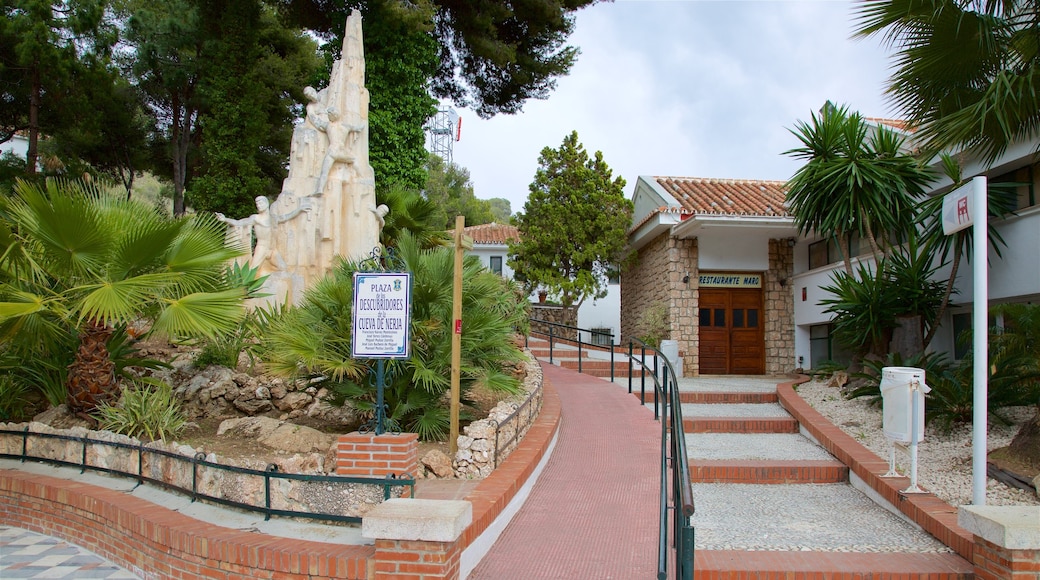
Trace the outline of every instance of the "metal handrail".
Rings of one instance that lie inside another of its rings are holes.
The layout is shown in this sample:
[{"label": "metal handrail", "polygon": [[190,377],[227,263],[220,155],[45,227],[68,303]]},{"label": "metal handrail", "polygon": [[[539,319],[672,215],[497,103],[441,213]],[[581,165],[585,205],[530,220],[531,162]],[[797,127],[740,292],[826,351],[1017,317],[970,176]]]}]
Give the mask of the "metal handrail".
[{"label": "metal handrail", "polygon": [[513,431],[513,435],[503,443],[499,438],[503,427],[514,421],[518,422],[522,411],[528,411],[525,416],[528,430],[532,422],[530,419],[540,411],[541,405],[536,408],[533,402],[536,398],[541,402],[541,396],[542,386],[540,382],[536,389],[532,391],[523,403],[516,408],[510,415],[503,419],[500,423],[496,421],[495,440],[495,448],[494,467],[497,468],[502,460],[503,449],[508,447],[514,442],[526,434],[526,429],[521,434],[521,428],[519,424]]},{"label": "metal handrail", "polygon": [[[578,372],[583,373],[583,347],[592,350],[609,351],[610,357],[610,380],[614,381],[615,346],[621,346],[614,344],[614,334],[593,329],[588,329],[545,320],[532,318],[529,322],[547,325],[549,329],[548,333],[536,331],[532,329],[528,336],[525,336],[525,346],[528,346],[528,340],[531,334],[536,334],[548,337],[549,345],[549,363],[554,365],[554,347],[557,340],[563,343],[576,343],[578,351]],[[607,336],[610,340],[610,346],[581,341],[581,332],[586,332],[594,336]],[[577,340],[558,338],[555,333],[555,329],[576,330]]]},{"label": "metal handrail", "polygon": [[[638,339],[628,339],[627,348],[614,344],[611,332],[610,361],[610,381],[614,381],[614,359],[615,347],[622,347],[622,354],[628,361],[628,392],[633,394],[633,374],[638,369],[640,376],[640,400],[646,402],[647,375],[653,380],[654,419],[661,420],[660,520],[657,579],[664,580],[668,579],[669,541],[669,527],[672,533],[675,565],[674,578],[678,580],[692,580],[694,571],[694,531],[691,520],[695,510],[684,432],[682,410],[676,372],[668,359],[656,348]],[[596,332],[591,330],[533,318],[531,322],[549,325],[549,363],[553,365],[553,351],[556,328],[578,331],[578,372],[582,372],[581,364],[582,350],[581,332]],[[668,525],[669,512],[672,516],[672,526]]]},{"label": "metal handrail", "polygon": [[[53,464],[80,468],[82,474],[87,469],[110,474],[127,476],[137,480],[139,484],[147,482],[168,490],[181,492],[191,497],[193,502],[199,499],[246,510],[265,514],[265,520],[269,520],[271,515],[350,523],[361,523],[362,517],[271,508],[271,480],[293,480],[327,484],[365,484],[382,486],[384,499],[390,499],[394,487],[411,487],[409,496],[414,497],[415,479],[404,474],[399,478],[391,474],[384,478],[329,475],[315,475],[280,473],[276,464],[269,464],[262,470],[226,465],[206,460],[204,453],[197,453],[192,457],[143,445],[100,440],[82,437],[50,433],[30,432],[28,426],[21,430],[0,429],[0,435],[10,435],[22,437],[21,454],[0,453],[0,458],[40,461]],[[249,504],[201,493],[198,489],[200,466],[240,474],[264,478],[264,506]],[[146,453],[192,464],[192,483],[190,489],[145,475],[143,467]],[[91,444],[137,451],[137,473],[89,464],[87,449]],[[37,455],[30,455],[27,450],[30,437],[78,442],[82,444],[79,462]]]},{"label": "metal handrail", "polygon": [[[669,360],[657,349],[638,339],[629,339],[629,350],[630,354],[635,344],[639,345],[640,355],[638,359],[630,355],[629,362],[630,390],[633,367],[638,363],[644,384],[648,368],[647,351],[653,360],[653,374],[655,405],[654,411],[655,419],[665,416],[661,423],[661,463],[660,520],[658,558],[658,580],[668,579],[668,514],[672,514],[673,547],[675,552],[675,578],[679,580],[692,580],[694,569],[694,532],[691,519],[695,511],[685,440],[681,405],[676,374]],[[658,413],[658,399],[663,407],[663,411]],[[641,394],[641,400],[645,402],[645,388]],[[671,464],[671,478],[667,476]]]}]

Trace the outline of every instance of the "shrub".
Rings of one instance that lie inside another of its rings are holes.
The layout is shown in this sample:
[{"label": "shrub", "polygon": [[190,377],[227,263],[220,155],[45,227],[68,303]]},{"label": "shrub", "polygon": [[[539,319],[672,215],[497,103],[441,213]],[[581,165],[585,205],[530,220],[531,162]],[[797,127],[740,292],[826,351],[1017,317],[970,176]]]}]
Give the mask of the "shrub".
[{"label": "shrub", "polygon": [[637,327],[641,330],[640,340],[646,344],[655,348],[659,348],[662,340],[668,339],[670,335],[670,324],[668,308],[664,302],[659,301],[654,303],[641,314]]},{"label": "shrub", "polygon": [[[397,243],[398,261],[390,269],[412,273],[411,352],[409,359],[385,361],[384,399],[388,417],[402,429],[418,433],[423,440],[440,439],[447,433],[449,421],[447,392],[451,386],[452,300],[454,251],[449,248],[422,249],[409,234],[402,234]],[[271,371],[314,379],[331,391],[333,403],[348,402],[368,418],[375,414],[376,390],[373,372],[377,361],[351,358],[353,274],[372,265],[355,262],[343,262],[306,292],[303,302],[272,322],[264,339],[265,362]],[[523,354],[512,339],[527,323],[527,307],[516,284],[484,269],[474,256],[464,259],[463,308],[464,331],[461,342],[461,403],[468,405],[467,391],[478,385],[495,392],[518,392],[521,384],[506,370],[523,360]]]},{"label": "shrub", "polygon": [[124,389],[117,405],[102,404],[97,410],[95,415],[99,422],[100,428],[140,439],[154,440],[159,439],[166,441],[168,437],[174,436],[184,427],[186,420],[181,410],[180,405],[169,385],[161,381],[145,379],[137,379],[132,387]]}]

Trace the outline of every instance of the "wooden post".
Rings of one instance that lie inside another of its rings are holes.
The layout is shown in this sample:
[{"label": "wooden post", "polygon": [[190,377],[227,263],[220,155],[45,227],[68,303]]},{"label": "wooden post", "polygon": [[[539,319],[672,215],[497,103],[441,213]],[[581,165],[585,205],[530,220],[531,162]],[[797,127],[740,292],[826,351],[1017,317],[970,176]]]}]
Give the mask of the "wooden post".
[{"label": "wooden post", "polygon": [[465,217],[460,215],[456,217],[455,234],[455,249],[453,299],[453,322],[451,372],[450,432],[449,441],[450,455],[453,459],[457,451],[457,440],[459,435],[461,346],[462,320],[462,271],[464,250],[463,245],[463,230],[465,222]]}]

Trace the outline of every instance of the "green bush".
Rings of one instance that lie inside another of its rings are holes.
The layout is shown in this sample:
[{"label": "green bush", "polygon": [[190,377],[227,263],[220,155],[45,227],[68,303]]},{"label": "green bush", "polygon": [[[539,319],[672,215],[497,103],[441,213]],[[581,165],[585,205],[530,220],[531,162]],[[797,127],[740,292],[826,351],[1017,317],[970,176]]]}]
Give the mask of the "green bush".
[{"label": "green bush", "polygon": [[670,324],[668,308],[664,302],[659,301],[654,303],[642,313],[639,319],[638,326],[641,333],[640,340],[646,344],[655,348],[659,348],[662,340],[668,339],[670,335]]},{"label": "green bush", "polygon": [[0,375],[0,421],[17,421],[25,418],[25,413],[29,405],[27,397],[29,390],[25,384],[14,381],[10,375]]},{"label": "green bush", "polygon": [[170,386],[164,382],[155,380],[139,379],[132,386],[123,390],[120,400],[116,405],[103,404],[99,406],[95,414],[101,429],[108,430],[144,440],[166,439],[174,436],[184,427],[186,420],[181,410],[179,402],[174,395]]},{"label": "green bush", "polygon": [[[397,240],[397,261],[387,269],[412,273],[411,354],[409,359],[385,361],[386,381],[384,396],[388,417],[402,429],[418,433],[423,440],[442,439],[449,428],[448,397],[451,382],[452,304],[454,251],[450,248],[422,249],[407,232]],[[365,265],[355,262],[343,262],[306,292],[303,302],[272,322],[264,338],[264,357],[267,368],[286,375],[309,377],[331,390],[333,402],[348,402],[367,417],[374,415],[376,391],[372,373],[377,361],[351,358],[353,274]],[[512,338],[528,324],[526,305],[516,284],[484,269],[474,256],[464,260],[461,355],[461,403],[468,404],[467,391],[477,386],[499,392],[519,392],[519,381],[510,372],[524,357]]]}]

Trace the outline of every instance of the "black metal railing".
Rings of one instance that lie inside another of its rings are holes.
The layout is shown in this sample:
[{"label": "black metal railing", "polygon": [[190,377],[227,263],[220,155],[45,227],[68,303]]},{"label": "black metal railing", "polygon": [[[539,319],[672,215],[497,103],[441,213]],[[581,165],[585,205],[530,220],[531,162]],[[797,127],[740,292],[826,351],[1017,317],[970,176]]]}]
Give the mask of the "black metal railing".
[{"label": "black metal railing", "polygon": [[[533,418],[540,412],[542,399],[542,387],[540,383],[535,390],[531,392],[524,402],[508,416],[500,422],[496,422],[494,467],[497,468],[501,462],[509,454],[504,451],[511,450],[511,445],[525,434],[533,422]],[[502,431],[512,423],[517,423],[512,428],[512,433],[509,437],[501,438]]]},{"label": "black metal railing", "polygon": [[[583,362],[585,351],[589,351],[609,353],[610,367],[610,380],[614,381],[614,364],[615,360],[614,351],[614,337],[613,333],[595,329],[586,329],[539,319],[531,319],[532,328],[530,334],[543,336],[549,341],[549,364],[555,364],[554,357],[554,348],[557,343],[577,346],[577,372],[583,372]],[[588,333],[593,339],[588,341],[583,341],[581,333]],[[602,344],[594,338],[598,336],[607,339],[608,344]],[[539,324],[547,326],[548,330],[544,331],[534,328]],[[572,335],[577,338],[567,338]],[[526,347],[530,345],[525,342]]]},{"label": "black metal railing", "polygon": [[[658,580],[668,579],[669,560],[674,563],[674,578],[678,580],[692,580],[694,571],[694,531],[692,523],[695,508],[690,477],[677,375],[668,359],[657,349],[637,339],[630,339],[625,346],[614,344],[611,334],[610,359],[610,381],[615,381],[614,358],[616,347],[626,359],[628,392],[634,394],[634,383],[638,374],[640,400],[647,402],[647,378],[652,382],[655,421],[661,419],[661,456],[658,570]],[[554,343],[558,342],[572,344],[576,342],[578,349],[578,371],[582,372],[581,361],[583,357],[581,333],[593,331],[542,320],[532,320],[532,325],[537,322],[548,326],[548,333],[531,331],[549,339],[549,363],[553,364]],[[555,328],[577,331],[577,341],[558,338]],[[585,344],[587,348],[596,346]]]},{"label": "black metal railing", "polygon": [[[226,465],[206,460],[204,453],[197,453],[191,457],[168,451],[149,447],[145,445],[101,440],[61,434],[32,432],[26,427],[22,430],[0,429],[0,436],[21,437],[21,453],[0,453],[0,458],[40,461],[53,464],[80,468],[81,473],[88,469],[109,474],[126,476],[137,480],[138,484],[149,483],[190,496],[192,501],[203,500],[250,511],[264,513],[267,520],[273,515],[335,522],[360,523],[362,517],[272,507],[272,480],[296,480],[314,486],[314,494],[328,494],[327,486],[363,484],[382,487],[384,500],[390,499],[395,488],[411,487],[409,496],[414,497],[414,478],[389,475],[385,478],[281,473],[276,464],[270,464],[263,470]],[[202,469],[210,469],[263,479],[263,506],[207,494],[199,490],[205,479]],[[131,452],[130,461],[136,451],[136,472],[90,464],[88,450],[92,446],[126,449]],[[149,456],[191,464],[191,483],[182,485],[146,475],[155,460],[148,460]],[[65,454],[62,458],[29,453],[30,439],[71,441],[81,444],[78,460],[72,460]]]}]

